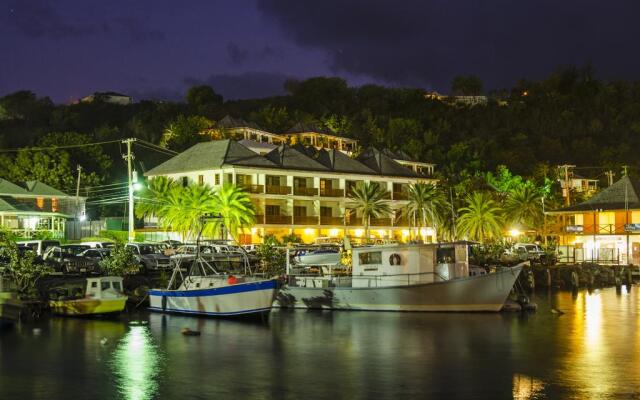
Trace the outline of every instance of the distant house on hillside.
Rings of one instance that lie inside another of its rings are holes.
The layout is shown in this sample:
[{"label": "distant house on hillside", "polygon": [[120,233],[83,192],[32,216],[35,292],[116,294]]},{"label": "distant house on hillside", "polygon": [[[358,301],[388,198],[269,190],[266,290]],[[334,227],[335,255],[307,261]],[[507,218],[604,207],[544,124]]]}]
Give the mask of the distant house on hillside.
[{"label": "distant house on hillside", "polygon": [[122,105],[128,105],[133,103],[133,98],[127,95],[114,92],[95,92],[94,94],[81,98],[79,102],[83,103],[102,102],[106,103]]},{"label": "distant house on hillside", "polygon": [[[584,177],[574,173],[573,174],[569,181],[569,186],[571,191],[578,193],[584,193],[590,195],[595,193],[598,189],[598,179],[593,179]],[[559,179],[563,193],[563,197],[567,197],[566,188],[567,185],[563,179]]]},{"label": "distant house on hillside", "polygon": [[434,91],[424,93],[424,98],[431,100],[436,100],[452,104],[473,106],[480,105],[487,105],[489,100],[487,96],[481,95],[453,95],[451,96],[443,95],[435,91]]},{"label": "distant house on hillside", "polygon": [[19,185],[0,178],[0,226],[9,230],[19,237],[26,238],[32,238],[36,236],[45,234],[54,238],[64,238],[66,221],[84,213],[84,206],[85,198],[76,198],[38,181],[28,181]]}]

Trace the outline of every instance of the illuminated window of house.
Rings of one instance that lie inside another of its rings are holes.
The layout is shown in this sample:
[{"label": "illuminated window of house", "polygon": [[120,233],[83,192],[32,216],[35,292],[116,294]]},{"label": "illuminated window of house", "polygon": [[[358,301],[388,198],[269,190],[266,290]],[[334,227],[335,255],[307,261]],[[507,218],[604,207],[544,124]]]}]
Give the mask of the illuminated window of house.
[{"label": "illuminated window of house", "polygon": [[603,225],[615,225],[615,212],[600,212],[599,215],[599,219],[598,224],[602,226]]},{"label": "illuminated window of house", "polygon": [[58,212],[59,210],[59,202],[57,198],[52,198],[51,200],[51,204],[52,212]]},{"label": "illuminated window of house", "polygon": [[631,214],[631,223],[637,224],[635,223],[640,223],[640,211],[632,211]]},{"label": "illuminated window of house", "polygon": [[583,214],[575,214],[574,219],[574,224],[577,225],[584,225],[584,221]]},{"label": "illuminated window of house", "polygon": [[44,198],[40,197],[36,198],[36,204],[39,209],[43,209],[44,207]]}]

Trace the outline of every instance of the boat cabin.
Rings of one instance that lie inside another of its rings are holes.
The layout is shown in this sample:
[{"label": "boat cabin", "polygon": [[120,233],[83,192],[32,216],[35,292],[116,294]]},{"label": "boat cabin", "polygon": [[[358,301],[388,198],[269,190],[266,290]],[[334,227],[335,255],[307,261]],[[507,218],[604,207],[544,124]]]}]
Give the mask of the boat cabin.
[{"label": "boat cabin", "polygon": [[114,276],[101,276],[103,277],[87,278],[86,297],[90,297],[100,299],[122,296],[123,288],[123,278]]},{"label": "boat cabin", "polygon": [[[469,276],[469,244],[465,242],[454,242],[452,243],[420,244],[411,244],[357,247],[353,248],[352,269],[353,287],[386,286],[392,286],[445,281]],[[372,277],[375,277],[375,283],[372,283]]]}]

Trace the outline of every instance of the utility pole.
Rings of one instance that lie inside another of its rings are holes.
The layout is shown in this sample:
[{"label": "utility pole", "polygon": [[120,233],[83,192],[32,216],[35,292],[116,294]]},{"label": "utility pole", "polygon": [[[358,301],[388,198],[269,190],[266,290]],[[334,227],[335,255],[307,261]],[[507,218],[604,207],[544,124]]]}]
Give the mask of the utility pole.
[{"label": "utility pole", "polygon": [[612,170],[608,170],[610,171],[605,172],[606,177],[607,175],[608,182],[608,186],[612,186],[613,184],[613,178],[615,174]]},{"label": "utility pole", "polygon": [[134,228],[134,198],[133,175],[133,169],[132,164],[134,156],[131,150],[132,144],[137,139],[133,138],[122,140],[122,142],[127,145],[127,154],[122,156],[127,161],[128,173],[128,203],[128,242],[132,243],[135,239]]},{"label": "utility pole", "polygon": [[627,176],[628,172],[628,167],[630,166],[626,165],[624,165],[622,166],[623,172],[623,176]]},{"label": "utility pole", "polygon": [[77,169],[78,173],[77,177],[76,196],[76,213],[78,213],[79,212],[78,208],[79,204],[79,198],[80,184],[82,167],[81,165],[77,165]]},{"label": "utility pole", "polygon": [[577,167],[574,165],[570,165],[564,164],[566,165],[559,166],[559,168],[564,170],[564,178],[566,194],[565,199],[565,205],[568,206],[570,205],[570,189],[571,187],[569,177],[569,169]]}]

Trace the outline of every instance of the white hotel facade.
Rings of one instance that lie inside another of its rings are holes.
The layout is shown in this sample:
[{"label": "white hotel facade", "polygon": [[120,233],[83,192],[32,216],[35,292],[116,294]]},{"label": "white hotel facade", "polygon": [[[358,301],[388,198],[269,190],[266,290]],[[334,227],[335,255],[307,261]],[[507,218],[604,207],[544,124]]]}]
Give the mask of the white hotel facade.
[{"label": "white hotel facade", "polygon": [[[355,158],[351,156],[357,150],[357,141],[340,137],[306,127],[298,127],[300,131],[277,135],[260,130],[241,120],[232,120],[228,117],[219,122],[226,129],[225,136],[233,139],[214,140],[198,144],[144,174],[150,179],[159,176],[167,176],[185,184],[192,182],[217,187],[229,182],[243,187],[249,192],[256,211],[256,225],[240,237],[243,243],[259,243],[265,235],[272,234],[278,237],[294,234],[309,244],[319,237],[362,237],[364,233],[361,215],[348,208],[349,191],[360,182],[377,182],[385,188],[394,212],[389,218],[370,219],[370,235],[375,238],[393,238],[406,241],[410,236],[409,224],[399,211],[407,204],[407,188],[414,182],[436,183],[432,176],[434,165],[410,160],[404,155],[400,156],[391,152],[368,149]],[[421,235],[428,241],[435,241],[435,231],[424,227],[420,233],[414,227],[411,236]]]}]

